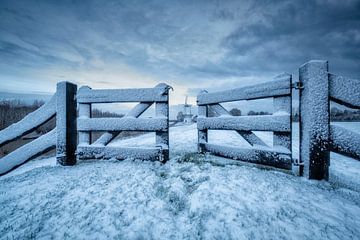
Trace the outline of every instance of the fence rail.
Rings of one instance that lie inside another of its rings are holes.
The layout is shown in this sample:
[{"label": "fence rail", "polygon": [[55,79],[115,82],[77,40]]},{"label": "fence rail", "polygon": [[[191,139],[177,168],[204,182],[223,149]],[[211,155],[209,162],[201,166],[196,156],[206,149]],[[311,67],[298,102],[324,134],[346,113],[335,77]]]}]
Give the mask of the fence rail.
[{"label": "fence rail", "polygon": [[223,91],[212,93],[203,93],[198,96],[197,103],[199,106],[203,105],[216,104],[224,102],[227,102],[243,100],[252,100],[271,97],[282,96],[287,96],[291,94],[291,88],[289,88],[289,81],[287,76],[280,76],[282,77],[269,82],[255,85]]},{"label": "fence rail", "polygon": [[[267,165],[285,169],[292,169],[291,144],[291,75],[287,74],[283,74],[270,82],[225,91],[210,93],[206,91],[201,92],[198,97],[198,112],[199,116],[197,120],[198,132],[198,148],[200,153],[209,152],[221,156],[243,161]],[[274,111],[274,115],[252,116],[232,116],[220,103],[224,102],[244,100],[250,100],[273,97]],[[253,148],[238,148],[227,146],[222,146],[208,143],[208,130],[234,130],[250,144]],[[255,135],[252,131],[274,131],[274,143],[272,147],[267,146],[260,138]],[[209,117],[209,110],[218,115],[217,117]]]},{"label": "fence rail", "polygon": [[0,147],[10,142],[18,139],[35,130],[36,128],[50,120],[50,119],[56,115],[56,96],[54,95],[50,100],[50,101],[45,104],[35,111],[29,114],[20,121],[9,126],[1,131],[0,132]]},{"label": "fence rail", "polygon": [[[35,111],[29,114],[21,120],[19,122],[15,123],[0,131],[0,147],[1,147],[20,138],[33,131],[37,128],[43,124],[47,122],[56,115],[56,93],[48,102]],[[26,144],[11,152],[5,156],[0,159],[0,175],[4,174],[8,172],[27,161],[48,151],[55,148],[56,144],[56,129],[53,130]]]}]

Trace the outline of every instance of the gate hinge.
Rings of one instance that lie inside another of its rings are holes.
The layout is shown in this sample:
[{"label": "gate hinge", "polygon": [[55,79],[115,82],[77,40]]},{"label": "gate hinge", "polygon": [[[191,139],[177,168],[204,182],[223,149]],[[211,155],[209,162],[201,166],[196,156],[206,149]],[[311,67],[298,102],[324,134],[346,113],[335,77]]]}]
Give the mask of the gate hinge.
[{"label": "gate hinge", "polygon": [[299,89],[299,90],[304,88],[304,87],[301,82],[294,82],[296,83],[292,83],[291,86],[292,88]]}]

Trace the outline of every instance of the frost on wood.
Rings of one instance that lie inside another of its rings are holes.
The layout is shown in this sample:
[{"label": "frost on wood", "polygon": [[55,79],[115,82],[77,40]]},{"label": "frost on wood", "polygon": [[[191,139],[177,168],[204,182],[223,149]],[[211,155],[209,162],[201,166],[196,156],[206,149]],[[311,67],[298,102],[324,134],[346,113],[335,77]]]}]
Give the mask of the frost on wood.
[{"label": "frost on wood", "polygon": [[77,99],[79,103],[102,103],[123,102],[166,102],[168,98],[163,93],[163,88],[146,88],[140,89],[114,89],[98,90],[86,89],[79,91]]},{"label": "frost on wood", "polygon": [[55,148],[56,144],[56,129],[53,130],[23,146],[15,150],[4,157],[0,159],[0,175],[10,171],[15,167],[20,165],[29,160],[51,149]]},{"label": "frost on wood", "polygon": [[352,79],[335,75],[333,74],[329,74],[329,82],[330,94],[331,100],[344,105],[348,107],[355,108],[360,108],[360,80],[358,79]]},{"label": "frost on wood", "polygon": [[54,117],[56,113],[56,93],[50,100],[50,101],[45,104],[35,111],[29,114],[21,120],[0,131],[0,147],[7,143],[11,141],[15,140],[29,133],[34,130],[39,126]]},{"label": "frost on wood", "polygon": [[239,148],[226,146],[222,146],[211,144],[203,144],[203,147],[208,151],[216,155],[231,158],[235,160],[239,160],[247,162],[266,165],[290,170],[292,166],[291,152],[287,151],[273,151],[272,149],[263,147],[261,148]]},{"label": "frost on wood", "polygon": [[107,147],[85,146],[79,146],[77,150],[77,155],[79,159],[112,159],[112,158],[116,159],[121,160],[129,158],[143,160],[159,160],[160,156],[162,152],[161,148],[136,148],[126,147],[128,148],[120,147],[113,147],[105,146]]},{"label": "frost on wood", "polygon": [[330,129],[331,149],[333,151],[344,155],[350,157],[360,160],[360,134],[354,132],[346,129],[342,127],[334,125],[330,125]]},{"label": "frost on wood", "polygon": [[259,84],[252,86],[243,87],[219,92],[199,94],[197,98],[198,100],[198,105],[202,105],[233,101],[257,99],[262,98],[278,96],[290,95],[291,91],[289,84],[289,78],[285,77],[284,79],[278,79],[264,83]]},{"label": "frost on wood", "polygon": [[312,179],[328,179],[329,157],[329,146],[328,142],[329,136],[329,98],[328,63],[325,61],[310,61],[302,66],[299,70],[300,83],[302,83],[303,88],[300,92],[300,114],[301,112],[300,125],[301,136],[300,143],[300,161],[304,163],[304,175]]},{"label": "frost on wood", "polygon": [[[238,134],[246,140],[249,144],[254,145],[258,145],[267,146],[262,140],[251,131],[239,130],[235,130]],[[223,116],[232,116],[222,105],[218,104],[214,104],[208,106],[210,109],[218,115]]]},{"label": "frost on wood", "polygon": [[[79,118],[90,118],[91,116],[91,104],[89,103],[80,103],[79,106]],[[85,132],[79,131],[78,136],[79,134],[79,144],[90,144],[91,142],[91,133],[89,132]],[[82,86],[79,91],[86,89],[86,90],[91,88],[88,87],[86,86]]]},{"label": "frost on wood", "polygon": [[75,154],[77,142],[77,133],[76,124],[77,108],[76,100],[77,86],[69,82],[59,82],[57,85],[57,102],[56,109],[57,113],[56,124],[57,128],[56,147],[56,152],[57,162],[62,165],[72,165],[76,163],[76,159]]},{"label": "frost on wood", "polygon": [[[274,97],[273,101],[273,105],[274,111],[273,115],[277,115],[288,114],[289,119],[288,122],[290,130],[291,130],[291,118],[292,108],[291,110],[292,104],[291,105],[292,100],[292,96],[286,96],[284,97]],[[276,146],[282,146],[288,148],[286,149],[291,149],[291,132],[286,133],[280,132],[274,132],[273,139],[273,145]],[[291,83],[291,81],[289,81],[289,86]]]},{"label": "frost on wood", "polygon": [[[198,152],[203,153],[205,152],[205,150],[202,146],[201,143],[207,143],[208,141],[208,131],[209,130],[205,129],[200,130],[198,126],[199,122],[197,120],[198,138]],[[198,119],[200,118],[204,118],[208,117],[208,107],[206,106],[198,106]]]},{"label": "frost on wood", "polygon": [[206,118],[198,117],[198,128],[201,130],[205,129],[222,130],[239,130],[252,131],[250,130],[259,131],[267,131],[290,132],[290,120],[289,115],[285,114],[284,115],[280,115],[272,116],[274,115],[251,116],[227,117],[218,117]]},{"label": "frost on wood", "polygon": [[125,131],[123,130],[130,131],[155,131],[160,130],[165,131],[167,128],[168,120],[164,117],[160,117],[156,118],[150,118],[146,119],[138,118],[96,118],[82,119],[78,119],[78,130],[81,131]]}]

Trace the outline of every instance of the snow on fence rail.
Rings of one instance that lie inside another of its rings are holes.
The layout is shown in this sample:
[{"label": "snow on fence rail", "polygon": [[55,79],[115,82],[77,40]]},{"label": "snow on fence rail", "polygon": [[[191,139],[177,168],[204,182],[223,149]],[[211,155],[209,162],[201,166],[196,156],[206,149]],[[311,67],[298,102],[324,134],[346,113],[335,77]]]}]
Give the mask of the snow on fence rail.
[{"label": "snow on fence rail", "polygon": [[329,175],[330,155],[330,150],[359,160],[360,160],[360,134],[345,129],[339,126],[332,125],[330,122],[330,100],[351,108],[360,109],[360,80],[341,77],[328,72],[328,61],[311,61],[301,66],[299,70],[299,78],[301,87],[300,94],[300,160],[304,165],[303,171],[304,175],[311,179],[328,179]]},{"label": "snow on fence rail", "polygon": [[[98,158],[115,158],[119,159],[130,158],[134,158],[146,160],[157,160],[165,162],[169,159],[169,101],[168,92],[171,87],[165,84],[158,84],[155,88],[139,89],[94,90],[88,87],[83,87],[79,89],[77,100],[79,103],[79,115],[77,127],[79,132],[79,145],[77,148],[77,155],[79,159]],[[156,133],[156,147],[152,148],[135,148],[113,147],[106,146],[109,142],[122,132],[120,131],[151,131]],[[139,102],[124,118],[91,118],[91,103],[111,103],[113,102]],[[156,118],[140,119],[138,117],[150,107],[155,102]],[[90,131],[108,131],[92,144]]]},{"label": "snow on fence rail", "polygon": [[[248,162],[263,164],[285,169],[292,169],[291,144],[291,111],[292,95],[291,86],[292,76],[288,74],[284,74],[279,76],[270,82],[218,92],[208,93],[204,91],[198,95],[197,101],[198,107],[198,148],[200,153],[210,152],[216,155],[227,157]],[[273,97],[274,112],[272,115],[256,116],[233,116],[219,103],[242,100],[252,100]],[[249,148],[238,148],[227,146],[214,145],[208,143],[208,130],[234,130],[248,142],[253,147]],[[273,143],[273,147],[268,146],[251,131],[274,131]],[[207,117],[210,110],[215,113],[218,117]]]}]

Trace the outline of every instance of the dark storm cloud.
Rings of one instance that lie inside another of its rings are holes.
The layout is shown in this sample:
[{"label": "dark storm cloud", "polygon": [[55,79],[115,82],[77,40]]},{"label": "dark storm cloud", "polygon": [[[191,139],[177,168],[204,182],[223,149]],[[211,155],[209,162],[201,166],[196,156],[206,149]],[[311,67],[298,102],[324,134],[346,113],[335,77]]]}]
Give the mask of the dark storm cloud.
[{"label": "dark storm cloud", "polygon": [[[268,79],[282,72],[296,73],[299,65],[311,59],[325,59],[330,61],[330,69],[347,76],[360,77],[360,1],[228,1],[161,1],[0,1],[0,61],[1,81],[11,76],[35,78],[45,82],[49,77],[56,81],[56,75],[77,80],[77,73],[104,71],[119,75],[125,70],[115,71],[118,66],[128,66],[131,70],[161,81],[190,88],[191,95],[200,88],[237,86],[242,83],[246,83]],[[98,79],[97,82],[102,84],[111,83],[110,79]]]},{"label": "dark storm cloud", "polygon": [[232,33],[223,40],[224,46],[230,50],[229,59],[230,65],[233,57],[241,56],[248,56],[240,67],[244,71],[249,68],[251,71],[272,70],[278,70],[282,67],[286,70],[294,69],[299,63],[312,59],[326,59],[331,61],[332,65],[337,65],[352,74],[359,74],[360,46],[360,1],[279,1],[275,4],[271,1],[255,4],[250,11],[257,12],[262,8],[265,12],[255,22],[246,26],[240,26]]}]

